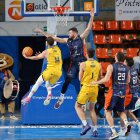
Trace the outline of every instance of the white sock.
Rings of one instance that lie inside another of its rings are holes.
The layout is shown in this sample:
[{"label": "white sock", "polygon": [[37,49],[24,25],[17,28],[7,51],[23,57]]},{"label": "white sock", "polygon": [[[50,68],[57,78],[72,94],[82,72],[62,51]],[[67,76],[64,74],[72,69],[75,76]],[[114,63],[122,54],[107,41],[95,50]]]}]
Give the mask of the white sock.
[{"label": "white sock", "polygon": [[87,125],[87,121],[86,120],[82,120],[82,123],[85,127]]},{"label": "white sock", "polygon": [[138,119],[136,122],[137,126],[140,126],[140,123]]},{"label": "white sock", "polygon": [[64,99],[64,94],[62,92],[60,95],[60,99]]},{"label": "white sock", "polygon": [[31,98],[33,96],[34,92],[35,91],[31,91],[28,96],[28,98]]},{"label": "white sock", "polygon": [[28,96],[30,99],[32,97],[35,92],[36,92],[38,88],[44,81],[42,77],[42,74],[37,80],[33,87],[32,88]]},{"label": "white sock", "polygon": [[51,95],[52,93],[52,89],[49,82],[47,80],[45,85],[47,89],[48,95]]},{"label": "white sock", "polygon": [[117,132],[116,131],[114,126],[112,126],[111,128],[110,126],[112,133],[113,133]]},{"label": "white sock", "polygon": [[97,131],[97,125],[93,126],[93,132],[96,131]]},{"label": "white sock", "polygon": [[125,125],[128,125],[128,121],[127,120],[123,120]]}]

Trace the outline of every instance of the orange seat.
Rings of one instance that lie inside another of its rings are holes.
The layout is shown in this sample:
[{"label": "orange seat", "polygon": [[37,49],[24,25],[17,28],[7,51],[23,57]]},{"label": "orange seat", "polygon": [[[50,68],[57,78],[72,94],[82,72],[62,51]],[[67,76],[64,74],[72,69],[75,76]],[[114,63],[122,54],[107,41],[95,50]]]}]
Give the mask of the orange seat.
[{"label": "orange seat", "polygon": [[129,41],[133,40],[137,38],[136,34],[125,34],[124,36],[124,40],[128,40]]},{"label": "orange seat", "polygon": [[132,58],[136,56],[137,56],[137,51],[138,53],[139,48],[127,48],[126,53],[127,53],[127,57]]},{"label": "orange seat", "polygon": [[120,52],[124,52],[124,49],[122,48],[112,48],[112,57],[114,58],[117,52],[122,51]]},{"label": "orange seat", "polygon": [[116,21],[106,21],[106,29],[109,30],[119,30],[119,23]]},{"label": "orange seat", "polygon": [[96,51],[96,57],[99,58],[108,58],[109,57],[108,54],[108,48],[97,48]]},{"label": "orange seat", "polygon": [[133,21],[129,20],[130,21],[121,21],[121,30],[134,30],[134,26]]},{"label": "orange seat", "polygon": [[92,26],[92,30],[97,31],[103,31],[104,29],[104,22],[102,21],[94,21]]},{"label": "orange seat", "polygon": [[102,73],[106,73],[108,65],[111,63],[108,62],[100,62],[102,69]]},{"label": "orange seat", "polygon": [[121,35],[119,34],[110,34],[109,37],[109,41],[108,39],[109,43],[110,44],[122,44],[122,42]]},{"label": "orange seat", "polygon": [[100,58],[109,58],[108,53],[108,48],[102,48],[102,57]]},{"label": "orange seat", "polygon": [[97,48],[96,51],[96,56],[97,58],[101,58],[102,54],[102,49],[101,48]]},{"label": "orange seat", "polygon": [[97,44],[106,44],[106,39],[105,35],[99,34],[100,35],[95,35],[94,38],[94,43]]},{"label": "orange seat", "polygon": [[137,21],[136,22],[136,30],[140,30],[140,20],[139,20]]}]

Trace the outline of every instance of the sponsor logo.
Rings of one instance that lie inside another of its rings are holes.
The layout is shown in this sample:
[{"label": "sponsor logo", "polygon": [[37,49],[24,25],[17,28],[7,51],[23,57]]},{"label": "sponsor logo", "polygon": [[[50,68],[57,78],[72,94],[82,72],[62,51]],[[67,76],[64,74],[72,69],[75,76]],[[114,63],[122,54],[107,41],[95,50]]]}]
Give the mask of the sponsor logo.
[{"label": "sponsor logo", "polygon": [[8,15],[13,19],[16,20],[20,20],[24,17],[21,16],[21,1],[19,0],[14,0],[16,1],[12,1],[9,5],[8,11]]},{"label": "sponsor logo", "polygon": [[48,4],[46,3],[42,4],[30,3],[26,3],[26,9],[25,7],[27,13],[28,12],[39,11],[43,11],[48,9]]},{"label": "sponsor logo", "polygon": [[[45,100],[47,98],[43,96],[38,97],[40,96],[33,96],[32,99],[37,100]],[[64,99],[67,100],[73,100],[73,97],[71,96],[65,96]],[[52,99],[55,100],[59,99],[59,96],[52,96]]]},{"label": "sponsor logo", "polygon": [[26,12],[29,11],[34,11],[34,3],[26,3]]}]

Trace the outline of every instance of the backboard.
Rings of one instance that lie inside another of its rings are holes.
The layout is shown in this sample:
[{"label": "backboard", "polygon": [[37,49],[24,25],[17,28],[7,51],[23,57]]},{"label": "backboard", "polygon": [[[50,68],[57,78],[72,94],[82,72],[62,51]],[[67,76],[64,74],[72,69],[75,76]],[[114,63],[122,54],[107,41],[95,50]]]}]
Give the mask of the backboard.
[{"label": "backboard", "polygon": [[[29,16],[33,17],[34,16],[54,16],[54,12],[51,9],[51,7],[58,6],[67,6],[71,7],[69,12],[69,16],[89,16],[90,14],[89,9],[88,11],[88,6],[90,8],[92,3],[92,7],[94,7],[95,15],[96,17],[98,14],[99,9],[98,2],[100,0],[88,0],[87,4],[86,2],[85,4],[82,0],[82,4],[78,3],[81,1],[79,0],[22,0],[22,16],[26,16],[25,17]],[[87,11],[84,11],[85,5],[87,10]],[[76,4],[77,6],[77,7],[75,6]],[[81,8],[82,6],[83,8],[83,9]]]}]

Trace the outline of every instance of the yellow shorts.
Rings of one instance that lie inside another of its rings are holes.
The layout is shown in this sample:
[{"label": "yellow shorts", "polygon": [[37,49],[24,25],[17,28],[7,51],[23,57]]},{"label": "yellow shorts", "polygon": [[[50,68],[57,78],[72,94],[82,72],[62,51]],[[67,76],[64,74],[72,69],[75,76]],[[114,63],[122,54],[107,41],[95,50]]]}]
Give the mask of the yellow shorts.
[{"label": "yellow shorts", "polygon": [[98,91],[98,86],[90,86],[92,87],[85,86],[83,85],[77,98],[77,103],[81,104],[82,105],[86,104],[87,101],[94,103],[98,102],[97,101]]},{"label": "yellow shorts", "polygon": [[54,84],[59,80],[62,74],[62,72],[63,71],[54,69],[48,68],[50,69],[47,69],[42,72],[42,76],[44,81],[49,81],[49,83],[53,85]]}]

